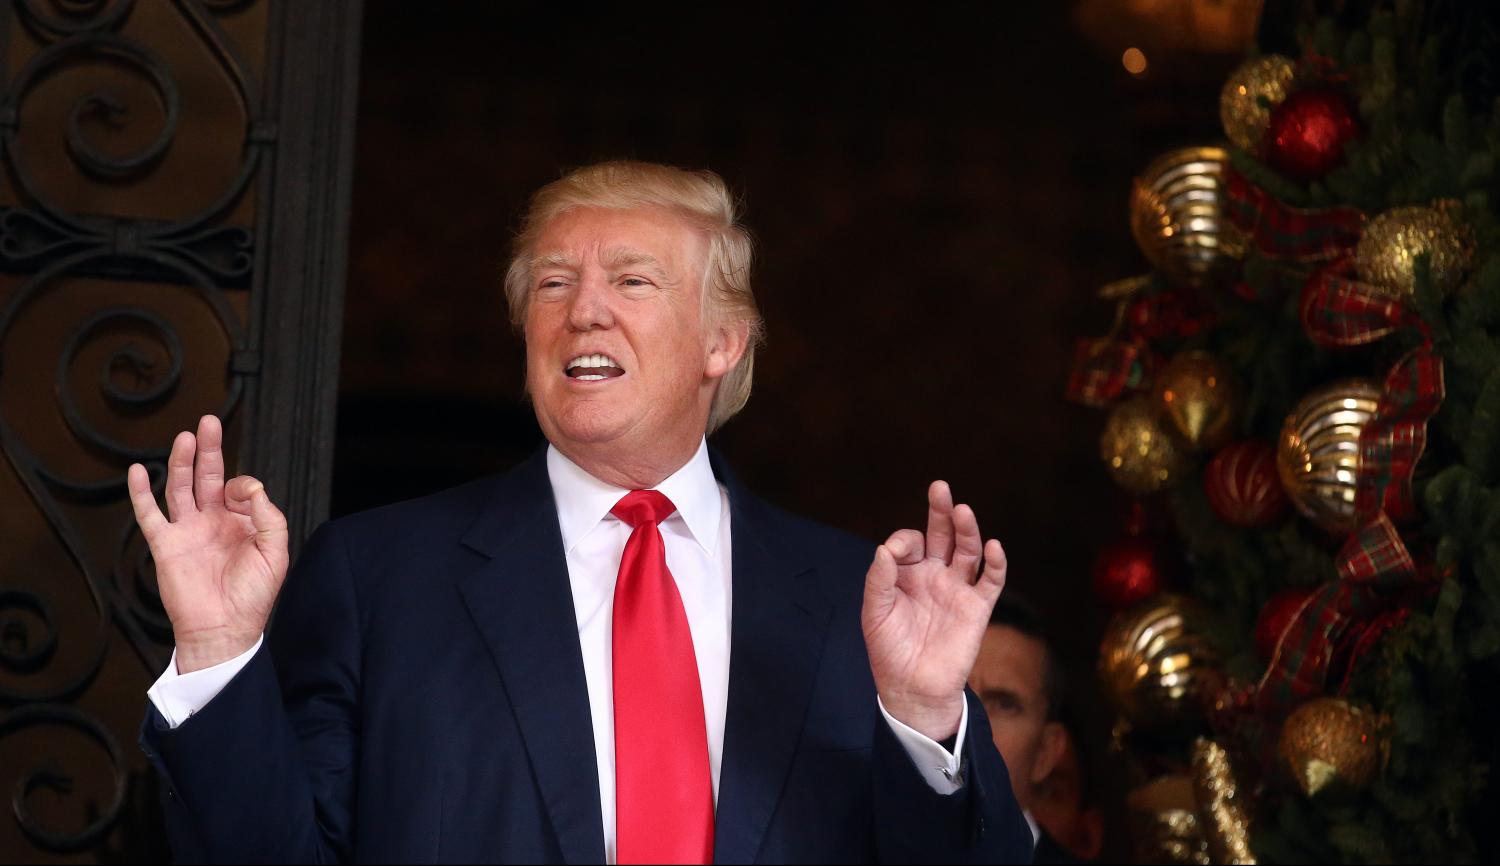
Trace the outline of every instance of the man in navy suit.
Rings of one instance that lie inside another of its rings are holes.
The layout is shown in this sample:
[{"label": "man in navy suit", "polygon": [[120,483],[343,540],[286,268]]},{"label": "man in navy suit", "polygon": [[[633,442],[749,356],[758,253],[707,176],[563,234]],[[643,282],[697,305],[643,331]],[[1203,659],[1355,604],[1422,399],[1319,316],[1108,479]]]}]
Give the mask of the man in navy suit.
[{"label": "man in navy suit", "polygon": [[1007,571],[999,541],[983,542],[972,509],[954,504],[946,483],[931,485],[927,531],[900,530],[873,551],[860,540],[782,512],[749,494],[706,444],[706,435],[745,405],[761,324],[749,283],[750,243],[716,174],[619,161],[583,168],[539,190],[523,223],[505,285],[512,317],[526,338],[529,392],[549,447],[511,472],[426,498],[335,521],[315,532],[289,578],[286,522],[256,479],[225,479],[221,424],[211,416],[173,442],[165,491],[170,519],[159,510],[143,467],[130,468],[130,492],[178,641],[172,663],[152,690],[141,742],[164,778],[168,835],[179,859],[207,861],[852,862],[1028,862],[1032,843],[981,707],[964,686]]}]

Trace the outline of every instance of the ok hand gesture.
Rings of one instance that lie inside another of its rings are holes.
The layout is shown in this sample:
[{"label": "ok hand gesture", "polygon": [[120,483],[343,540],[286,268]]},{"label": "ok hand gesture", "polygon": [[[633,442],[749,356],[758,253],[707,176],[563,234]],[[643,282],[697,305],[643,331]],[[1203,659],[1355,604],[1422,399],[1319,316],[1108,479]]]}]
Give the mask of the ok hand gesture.
[{"label": "ok hand gesture", "polygon": [[941,741],[957,734],[963,710],[965,684],[975,660],[992,611],[1004,588],[1007,570],[1006,555],[997,539],[983,544],[974,512],[966,505],[954,505],[948,484],[940,480],[931,484],[926,535],[911,529],[899,530],[878,548],[868,573],[861,619],[874,679],[883,705],[893,717],[934,740]]},{"label": "ok hand gesture", "polygon": [[178,672],[187,673],[227,661],[253,647],[264,630],[289,565],[287,520],[270,500],[261,482],[243,475],[226,483],[220,419],[207,415],[201,419],[196,437],[187,431],[178,435],[169,454],[165,496],[172,519],[163,516],[151,491],[147,470],[139,464],[131,465],[126,479],[136,519],[155,560],[160,595],[176,637]]}]

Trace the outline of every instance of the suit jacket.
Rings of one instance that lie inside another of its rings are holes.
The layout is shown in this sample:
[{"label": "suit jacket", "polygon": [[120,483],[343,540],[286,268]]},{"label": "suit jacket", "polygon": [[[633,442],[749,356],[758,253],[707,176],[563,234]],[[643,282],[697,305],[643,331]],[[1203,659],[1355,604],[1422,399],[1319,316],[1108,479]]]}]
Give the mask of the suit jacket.
[{"label": "suit jacket", "polygon": [[1038,866],[1077,866],[1086,862],[1072,854],[1058,844],[1056,840],[1043,830],[1037,843],[1032,862]]},{"label": "suit jacket", "polygon": [[[149,706],[142,746],[164,778],[164,806],[170,844],[180,861],[461,861],[602,862],[605,854],[590,709],[564,553],[543,452],[510,472],[422,499],[332,521],[314,533],[285,584],[268,640],[235,679],[200,712],[174,730]],[[715,456],[715,473],[729,491],[733,545],[731,655],[727,718],[715,837],[718,862],[1029,861],[1032,843],[980,705],[971,694],[963,760],[966,784],[956,795],[940,796],[927,785],[880,715],[859,621],[864,575],[873,551],[868,543],[782,512],[745,492]]]}]

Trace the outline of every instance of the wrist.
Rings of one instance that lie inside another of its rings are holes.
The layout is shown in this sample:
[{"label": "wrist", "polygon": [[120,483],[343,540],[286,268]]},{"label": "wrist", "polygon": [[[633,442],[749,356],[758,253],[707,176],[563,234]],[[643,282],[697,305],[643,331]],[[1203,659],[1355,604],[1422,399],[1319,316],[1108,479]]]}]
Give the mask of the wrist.
[{"label": "wrist", "polygon": [[178,636],[176,647],[176,665],[179,676],[206,669],[229,661],[252,649],[260,638],[260,633],[249,634],[236,632]]},{"label": "wrist", "polygon": [[960,691],[947,697],[935,698],[880,692],[880,699],[887,713],[896,720],[935,742],[941,743],[957,736],[962,721],[965,699],[964,693]]}]

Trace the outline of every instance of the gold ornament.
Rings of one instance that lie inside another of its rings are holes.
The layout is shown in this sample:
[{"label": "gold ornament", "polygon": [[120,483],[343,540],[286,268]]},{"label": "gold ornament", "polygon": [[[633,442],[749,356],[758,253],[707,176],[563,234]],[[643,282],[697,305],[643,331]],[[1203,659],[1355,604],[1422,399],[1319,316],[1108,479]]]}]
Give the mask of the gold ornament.
[{"label": "gold ornament", "polygon": [[1238,148],[1259,155],[1272,110],[1286,98],[1290,91],[1296,75],[1295,62],[1288,57],[1273,54],[1246,60],[1229,77],[1220,93],[1220,118],[1227,136]]},{"label": "gold ornament", "polygon": [[1475,243],[1473,235],[1460,216],[1458,201],[1442,200],[1430,207],[1418,206],[1393,208],[1369,221],[1355,251],[1355,266],[1360,279],[1384,294],[1403,300],[1411,297],[1415,283],[1415,261],[1418,255],[1427,252],[1433,287],[1441,294],[1447,294],[1457,287],[1473,262]]},{"label": "gold ornament", "polygon": [[1106,691],[1123,716],[1135,727],[1148,732],[1168,732],[1201,719],[1211,698],[1223,685],[1219,654],[1206,638],[1212,630],[1207,612],[1184,597],[1164,593],[1116,616],[1107,627],[1100,649],[1100,674]]},{"label": "gold ornament", "polygon": [[1155,493],[1168,487],[1188,468],[1187,456],[1163,424],[1154,404],[1146,396],[1136,396],[1117,405],[1108,418],[1101,439],[1101,456],[1115,481],[1127,490],[1140,495]]},{"label": "gold ornament", "polygon": [[1225,192],[1223,175],[1228,159],[1227,151],[1219,147],[1193,147],[1169,151],[1150,164],[1134,183],[1130,207],[1132,231],[1145,257],[1153,266],[1177,283],[1200,287],[1214,283],[1235,270],[1245,251],[1245,239],[1224,214]]},{"label": "gold ornament", "polygon": [[1381,773],[1385,748],[1381,720],[1377,715],[1341,699],[1324,697],[1311,700],[1294,710],[1284,724],[1278,744],[1278,755],[1283,766],[1289,771],[1304,794],[1311,796],[1322,794],[1338,796],[1357,792],[1369,786]]},{"label": "gold ornament", "polygon": [[1160,864],[1193,864],[1197,866],[1208,866],[1213,862],[1197,815],[1192,778],[1186,775],[1171,775],[1157,778],[1129,792],[1125,799],[1137,862]]},{"label": "gold ornament", "polygon": [[1216,450],[1227,444],[1234,432],[1240,401],[1232,370],[1207,352],[1193,351],[1178,354],[1158,375],[1154,390],[1158,406],[1165,421],[1196,451]]},{"label": "gold ornament", "polygon": [[1226,749],[1215,741],[1200,737],[1194,744],[1192,754],[1193,780],[1200,828],[1213,862],[1253,865],[1257,862],[1249,844],[1250,816],[1250,791],[1239,777],[1235,763]]},{"label": "gold ornament", "polygon": [[1277,460],[1280,476],[1288,496],[1302,514],[1322,528],[1338,534],[1356,529],[1355,497],[1359,463],[1359,438],[1364,427],[1377,411],[1382,391],[1373,382],[1351,379],[1333,383],[1305,397],[1287,418],[1280,437]]}]

